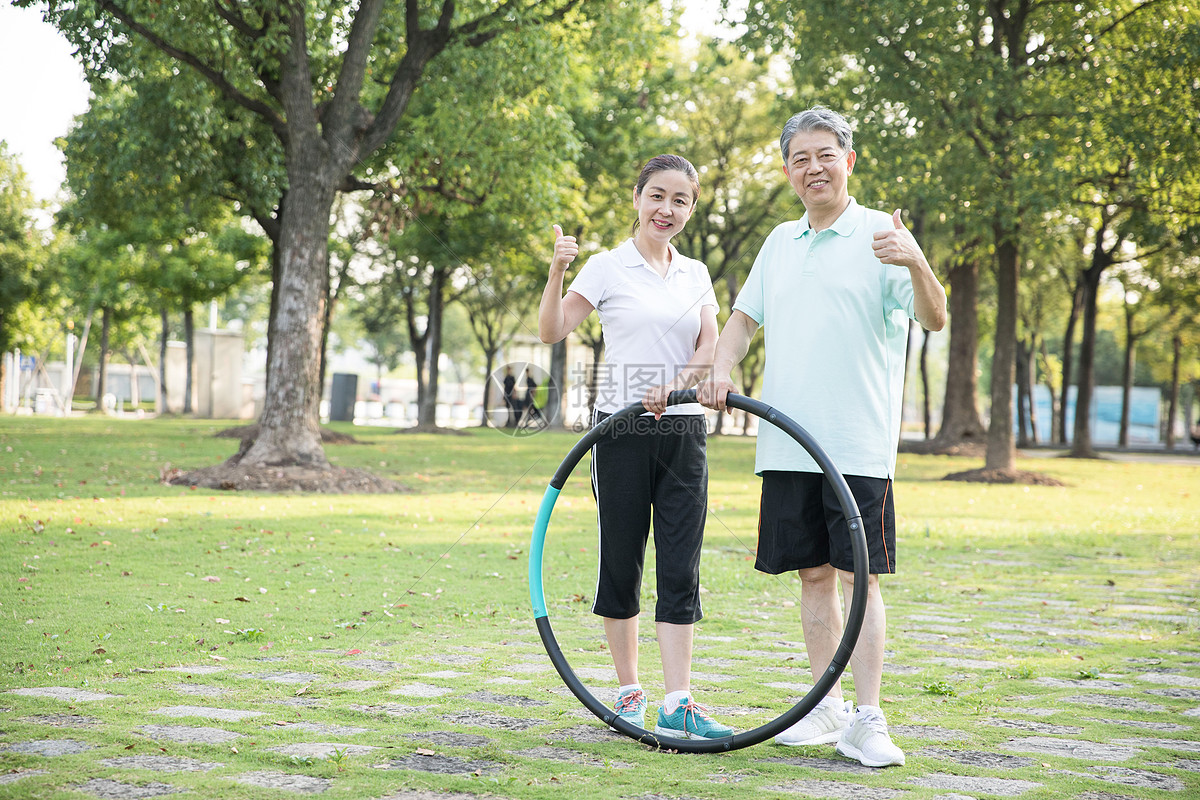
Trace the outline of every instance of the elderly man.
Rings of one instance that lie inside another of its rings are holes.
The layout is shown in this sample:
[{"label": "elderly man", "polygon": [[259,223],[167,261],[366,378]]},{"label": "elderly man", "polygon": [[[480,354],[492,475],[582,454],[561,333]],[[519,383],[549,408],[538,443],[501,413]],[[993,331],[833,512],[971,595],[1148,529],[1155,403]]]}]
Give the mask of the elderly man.
[{"label": "elderly man", "polygon": [[[896,570],[895,525],[892,490],[898,440],[909,317],[935,332],[946,322],[946,294],[911,233],[904,226],[898,209],[893,215],[861,207],[847,191],[856,158],[851,127],[842,116],[818,106],[791,117],[780,137],[784,173],[807,211],[800,219],[779,224],[766,239],[719,338],[710,379],[697,389],[701,403],[723,411],[733,366],[742,360],[759,325],[765,327],[766,347],[763,400],[792,417],[814,435],[846,479],[859,506],[868,544],[870,572],[865,620],[851,663],[857,706],[844,702],[839,684],[806,717],[775,738],[780,745],[836,744],[837,752],[874,768],[904,764],[904,754],[891,740],[880,704],[886,617],[878,576]],[[801,580],[802,626],[814,681],[826,670],[836,651],[843,625],[838,579],[848,605],[854,589],[853,558],[847,525],[834,492],[816,462],[790,436],[773,426],[762,427],[757,440],[756,472],[763,478],[756,568],[771,575],[796,570]]]}]

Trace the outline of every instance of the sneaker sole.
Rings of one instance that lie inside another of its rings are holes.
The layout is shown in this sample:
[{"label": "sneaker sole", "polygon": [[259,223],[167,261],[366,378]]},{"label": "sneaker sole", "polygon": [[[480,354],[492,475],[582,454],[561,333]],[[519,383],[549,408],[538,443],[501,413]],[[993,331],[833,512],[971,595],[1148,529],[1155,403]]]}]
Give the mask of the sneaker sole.
[{"label": "sneaker sole", "polygon": [[657,735],[683,739],[716,739],[725,738],[732,735],[732,733],[708,737],[695,733],[673,729],[666,728],[656,725],[654,732]]},{"label": "sneaker sole", "polygon": [[861,750],[846,742],[838,742],[836,749],[837,753],[846,757],[854,759],[858,761],[865,766],[875,768],[881,768],[891,766],[904,766],[905,762],[905,758],[902,753],[899,760],[875,760],[866,758]]},{"label": "sneaker sole", "polygon": [[774,743],[785,746],[804,746],[815,745],[834,744],[838,742],[844,729],[840,729],[823,735],[800,741],[783,741],[779,736],[775,737]]}]

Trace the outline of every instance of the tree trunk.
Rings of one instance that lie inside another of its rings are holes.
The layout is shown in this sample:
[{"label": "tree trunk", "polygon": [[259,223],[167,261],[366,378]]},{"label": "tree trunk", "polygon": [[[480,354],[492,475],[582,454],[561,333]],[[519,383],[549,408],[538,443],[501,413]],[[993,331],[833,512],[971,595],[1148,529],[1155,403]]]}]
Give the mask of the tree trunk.
[{"label": "tree trunk", "polygon": [[1034,334],[1030,337],[1028,350],[1025,354],[1026,372],[1026,395],[1028,402],[1028,417],[1030,429],[1030,440],[1035,446],[1039,441],[1037,422],[1038,418],[1035,391],[1037,383],[1037,368],[1035,356],[1037,349],[1038,335]]},{"label": "tree trunk", "polygon": [[592,359],[587,389],[588,403],[588,421],[592,419],[598,392],[597,384],[599,367],[603,351],[604,345],[603,336],[591,341],[590,345],[592,354]]},{"label": "tree trunk", "polygon": [[102,307],[102,322],[98,373],[96,397],[97,401],[97,409],[103,411],[103,400],[107,390],[110,332],[111,334],[111,310],[107,307]]},{"label": "tree trunk", "polygon": [[565,384],[567,365],[567,348],[565,339],[552,345],[551,350],[550,384],[548,389],[546,422],[550,428],[559,429],[565,428],[565,418],[564,399],[562,388]]},{"label": "tree trunk", "polygon": [[332,315],[331,280],[329,260],[329,255],[327,250],[323,289],[325,302],[322,318],[319,356],[318,379],[317,385],[319,393],[323,394],[326,380],[328,339]]},{"label": "tree trunk", "polygon": [[[1065,391],[1063,392],[1061,402],[1059,396],[1058,389],[1053,383],[1050,371],[1048,367],[1049,358],[1046,343],[1044,337],[1039,339],[1039,349],[1042,359],[1045,378],[1050,397],[1051,423],[1050,442],[1061,442],[1060,419],[1059,414],[1060,402],[1065,403]],[[1065,383],[1063,385],[1065,390]]]},{"label": "tree trunk", "polygon": [[1029,392],[1029,361],[1028,352],[1023,339],[1017,342],[1015,371],[1017,392],[1017,439],[1016,446],[1021,448],[1028,447],[1030,443],[1030,438],[1028,432],[1030,422],[1027,411],[1031,406]]},{"label": "tree trunk", "polygon": [[193,401],[195,369],[194,309],[190,303],[185,306],[183,314],[186,352],[185,382],[183,414],[188,415],[194,413]]},{"label": "tree trunk", "polygon": [[1167,419],[1167,426],[1165,436],[1165,446],[1167,450],[1174,450],[1175,444],[1175,422],[1178,417],[1180,393],[1180,364],[1182,352],[1182,337],[1177,331],[1172,338],[1172,366],[1170,392]]},{"label": "tree trunk", "polygon": [[239,462],[249,466],[299,465],[323,468],[329,467],[320,441],[319,418],[321,388],[319,384],[319,352],[324,311],[324,294],[330,213],[335,193],[335,180],[324,174],[322,154],[325,146],[313,130],[307,136],[298,130],[288,144],[288,194],[281,221],[279,244],[279,281],[273,289],[278,296],[274,334],[267,365],[267,388],[260,423],[260,434]]},{"label": "tree trunk", "polygon": [[488,427],[489,423],[490,393],[492,381],[492,374],[494,366],[495,358],[498,348],[485,348],[485,377],[483,386],[482,409],[480,427]]},{"label": "tree trunk", "polygon": [[995,335],[995,348],[992,363],[991,394],[991,409],[984,469],[1007,472],[1015,469],[1015,452],[1013,434],[1012,388],[1014,379],[1016,333],[1018,310],[1018,287],[1019,265],[1015,231],[996,229],[994,236],[997,243],[996,262],[998,292]]},{"label": "tree trunk", "polygon": [[948,300],[949,306],[950,336],[946,386],[941,426],[935,440],[940,445],[950,445],[966,442],[980,441],[985,434],[978,408],[978,388],[977,367],[979,339],[978,324],[978,262],[969,257],[962,257],[955,262],[949,271],[947,281],[950,285]]},{"label": "tree trunk", "polygon": [[1070,455],[1079,458],[1096,458],[1098,454],[1093,447],[1090,422],[1091,406],[1094,390],[1094,362],[1096,338],[1097,298],[1100,277],[1106,265],[1102,255],[1097,251],[1093,264],[1083,273],[1083,329],[1081,338],[1072,443]]},{"label": "tree trunk", "polygon": [[140,388],[138,384],[137,367],[136,361],[128,351],[123,350],[122,354],[125,358],[130,370],[130,396],[131,410],[136,412],[140,406],[141,401],[140,392]]},{"label": "tree trunk", "polygon": [[164,305],[160,310],[161,333],[160,340],[160,358],[158,367],[159,375],[159,400],[160,406],[158,410],[160,414],[168,412],[167,363],[169,328],[169,318],[167,309]]},{"label": "tree trunk", "polygon": [[[282,283],[281,255],[282,251],[278,236],[275,237],[271,251],[271,270],[272,290],[269,297],[269,309],[267,329],[267,365],[271,364],[273,360],[274,343],[279,336],[278,325],[279,294],[274,287],[279,287]],[[271,382],[272,376],[271,370],[267,369],[265,377],[264,397],[272,392]],[[286,191],[281,201],[282,206],[286,200]],[[264,409],[258,408],[260,420]]]},{"label": "tree trunk", "polygon": [[[757,385],[765,367],[765,345],[764,340],[760,340],[756,343],[752,342],[746,356],[740,364],[740,370],[742,382],[741,389],[745,396],[752,397],[757,394]],[[751,421],[758,418],[748,412],[741,412],[742,428],[742,436],[749,436],[751,431]]]},{"label": "tree trunk", "polygon": [[923,338],[921,347],[919,364],[922,393],[922,402],[924,437],[927,442],[932,438],[931,404],[929,393],[929,378],[927,364],[928,348],[931,332],[923,329]]},{"label": "tree trunk", "polygon": [[1136,355],[1136,347],[1137,339],[1133,329],[1133,317],[1127,311],[1125,321],[1126,332],[1123,364],[1122,383],[1122,402],[1118,438],[1118,447],[1127,448],[1129,444],[1129,430],[1133,377]]},{"label": "tree trunk", "polygon": [[1067,398],[1068,388],[1071,384],[1072,371],[1074,358],[1074,333],[1083,307],[1085,291],[1085,279],[1081,274],[1074,286],[1072,305],[1069,315],[1063,341],[1062,379],[1061,383],[1062,394],[1061,404],[1058,409],[1058,434],[1055,440],[1060,444],[1067,444]]},{"label": "tree trunk", "polygon": [[429,291],[428,310],[428,317],[426,329],[426,369],[427,379],[418,397],[418,427],[424,429],[433,429],[437,427],[436,417],[440,352],[446,276],[444,268],[434,268]]}]

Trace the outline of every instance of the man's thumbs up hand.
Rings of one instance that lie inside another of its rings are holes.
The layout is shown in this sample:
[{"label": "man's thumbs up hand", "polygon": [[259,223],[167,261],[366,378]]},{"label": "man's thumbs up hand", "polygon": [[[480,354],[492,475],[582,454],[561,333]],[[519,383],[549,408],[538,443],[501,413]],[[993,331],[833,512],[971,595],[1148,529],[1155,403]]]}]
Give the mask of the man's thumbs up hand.
[{"label": "man's thumbs up hand", "polygon": [[907,268],[916,267],[924,263],[924,256],[914,237],[903,223],[900,209],[896,209],[892,216],[893,228],[880,230],[874,232],[872,245],[875,256],[884,264],[903,266]]}]

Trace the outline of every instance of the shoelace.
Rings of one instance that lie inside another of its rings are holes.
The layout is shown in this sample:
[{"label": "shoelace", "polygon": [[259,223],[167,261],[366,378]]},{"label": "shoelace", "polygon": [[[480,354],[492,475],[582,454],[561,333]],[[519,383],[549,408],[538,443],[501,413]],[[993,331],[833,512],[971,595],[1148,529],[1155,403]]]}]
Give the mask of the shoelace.
[{"label": "shoelace", "polygon": [[859,713],[857,721],[871,730],[880,733],[887,733],[887,727],[885,719],[882,713],[873,711]]},{"label": "shoelace", "polygon": [[694,723],[698,719],[706,720],[711,722],[712,718],[708,714],[706,708],[696,703],[690,697],[685,704],[680,705],[684,711],[685,731],[689,713]]},{"label": "shoelace", "polygon": [[618,702],[615,709],[618,713],[633,710],[646,699],[642,690],[635,690],[623,696]]}]

